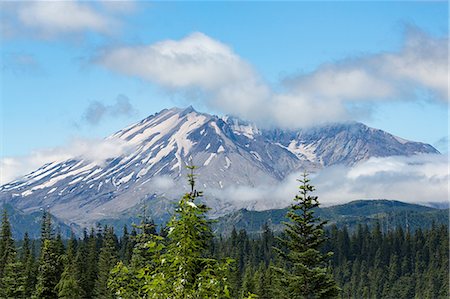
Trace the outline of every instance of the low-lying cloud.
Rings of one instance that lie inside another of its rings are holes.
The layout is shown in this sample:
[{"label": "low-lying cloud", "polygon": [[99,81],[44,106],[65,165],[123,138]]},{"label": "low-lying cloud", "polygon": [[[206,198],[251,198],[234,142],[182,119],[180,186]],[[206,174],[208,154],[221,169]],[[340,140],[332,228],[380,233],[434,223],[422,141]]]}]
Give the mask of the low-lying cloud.
[{"label": "low-lying cloud", "polygon": [[[436,202],[448,202],[448,183],[450,179],[447,156],[442,155],[424,154],[409,157],[403,156],[398,156],[382,158],[371,158],[352,167],[340,166],[328,167],[310,175],[311,182],[316,188],[315,194],[319,196],[320,203],[326,206],[361,199],[385,199],[398,200],[406,202],[426,204]],[[293,203],[293,198],[298,192],[299,183],[297,179],[301,177],[303,173],[293,173],[277,185],[270,186],[264,185],[254,187],[244,186],[234,186],[219,190],[214,190],[212,194],[224,201],[230,200],[238,206],[260,210],[285,207]]]},{"label": "low-lying cloud", "polygon": [[0,159],[0,185],[10,182],[17,178],[22,176],[35,170],[47,163],[62,161],[75,158],[80,158],[90,162],[93,162],[99,165],[103,165],[107,159],[123,155],[132,150],[129,144],[122,140],[117,138],[112,138],[100,140],[90,139],[83,139],[79,138],[73,140],[65,146],[49,149],[34,151],[30,155],[18,157],[6,157]]},{"label": "low-lying cloud", "polygon": [[100,123],[104,119],[108,117],[133,116],[136,112],[136,109],[132,105],[128,97],[123,95],[119,95],[116,99],[115,103],[111,105],[106,105],[102,102],[96,101],[91,102],[84,113],[83,118],[88,124],[92,125],[96,125]]},{"label": "low-lying cloud", "polygon": [[410,29],[406,35],[401,50],[362,56],[321,65],[313,72],[289,76],[283,80],[277,88],[269,85],[251,65],[234,52],[231,47],[202,33],[194,33],[180,40],[167,40],[152,44],[104,49],[93,61],[98,64],[122,74],[142,79],[156,84],[170,91],[196,95],[195,101],[199,101],[205,106],[216,111],[241,117],[261,124],[292,128],[298,128],[328,122],[344,121],[360,117],[366,106],[379,101],[401,100],[410,101],[417,99],[416,93],[424,90],[432,94],[432,98],[441,103],[448,103],[447,92],[448,67],[447,60],[448,38],[436,38],[415,29]]}]

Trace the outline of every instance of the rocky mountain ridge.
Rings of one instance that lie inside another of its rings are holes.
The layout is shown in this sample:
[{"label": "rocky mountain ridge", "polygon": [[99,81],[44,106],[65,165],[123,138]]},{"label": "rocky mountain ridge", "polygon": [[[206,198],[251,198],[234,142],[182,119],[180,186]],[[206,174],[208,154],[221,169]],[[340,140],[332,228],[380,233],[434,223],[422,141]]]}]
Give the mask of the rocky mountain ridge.
[{"label": "rocky mountain ridge", "polygon": [[190,161],[198,167],[199,188],[207,191],[205,199],[213,209],[211,213],[219,216],[238,209],[233,203],[214,196],[215,192],[234,186],[256,186],[262,184],[276,184],[293,172],[305,169],[311,172],[336,164],[353,165],[374,156],[413,155],[419,153],[439,153],[432,146],[399,138],[383,131],[371,128],[359,123],[332,124],[321,127],[299,130],[259,129],[253,124],[231,117],[220,117],[195,111],[191,106],[185,109],[176,108],[166,109],[114,134],[105,140],[118,140],[126,145],[127,150],[122,154],[100,163],[81,157],[49,163],[35,171],[0,187],[0,202],[7,203],[28,214],[47,206],[53,214],[69,223],[75,223],[82,226],[90,224],[97,220],[122,215],[128,211],[133,212],[145,202],[151,206],[152,213],[156,216],[167,214],[174,200],[187,189],[185,165]]}]

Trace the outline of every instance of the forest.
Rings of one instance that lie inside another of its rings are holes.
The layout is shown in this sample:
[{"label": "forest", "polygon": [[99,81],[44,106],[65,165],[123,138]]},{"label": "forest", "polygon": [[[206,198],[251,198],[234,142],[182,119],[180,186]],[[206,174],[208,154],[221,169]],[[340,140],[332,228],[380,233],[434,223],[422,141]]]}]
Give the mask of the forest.
[{"label": "forest", "polygon": [[230,235],[214,236],[211,229],[212,221],[207,218],[208,207],[201,203],[202,192],[195,190],[195,176],[192,169],[188,177],[191,188],[177,203],[173,217],[164,227],[157,227],[152,220],[143,213],[140,223],[131,227],[124,226],[122,232],[115,232],[112,227],[102,226],[85,230],[81,238],[74,235],[66,241],[52,226],[51,216],[48,211],[43,211],[40,239],[30,239],[26,233],[22,241],[13,239],[7,212],[3,212],[0,236],[0,298],[231,298],[422,298],[449,298],[449,238],[447,225],[433,225],[429,228],[412,231],[399,227],[384,232],[379,224],[370,228],[364,223],[359,224],[355,231],[349,232],[346,227],[329,225],[313,213],[319,205],[318,197],[312,195],[314,190],[306,173],[299,181],[299,192],[288,212],[284,232],[275,234],[265,223],[259,236],[250,235],[244,230],[233,229]]}]

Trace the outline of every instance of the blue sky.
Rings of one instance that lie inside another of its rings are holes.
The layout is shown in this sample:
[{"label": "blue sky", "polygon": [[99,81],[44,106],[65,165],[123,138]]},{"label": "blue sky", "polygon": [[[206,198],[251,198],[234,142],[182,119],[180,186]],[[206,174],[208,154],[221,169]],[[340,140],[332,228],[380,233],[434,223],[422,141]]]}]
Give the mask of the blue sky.
[{"label": "blue sky", "polygon": [[[256,121],[270,119],[271,124],[287,127],[302,127],[330,121],[357,120],[407,139],[434,144],[445,152],[448,135],[448,101],[443,84],[447,66],[442,64],[442,52],[448,53],[448,4],[444,2],[230,2],[80,2],[68,1],[61,5],[49,2],[26,6],[22,3],[2,3],[1,80],[1,138],[0,158],[27,156],[36,151],[62,147],[79,138],[101,138],[166,107],[194,105],[197,110],[222,114],[232,113]],[[192,63],[198,53],[210,55],[211,60],[201,60],[196,71],[199,75],[194,79],[177,71],[179,63]],[[161,56],[162,51],[181,51],[184,56],[191,47],[202,51],[181,61]],[[297,117],[282,110],[290,107],[301,107]],[[117,53],[126,53],[130,64],[117,61]],[[148,64],[160,63],[168,69],[154,70]],[[259,111],[258,106],[275,106],[273,114],[270,110]],[[332,84],[327,78],[344,78]],[[430,67],[438,66],[435,73]],[[211,62],[216,68],[209,68]]]}]

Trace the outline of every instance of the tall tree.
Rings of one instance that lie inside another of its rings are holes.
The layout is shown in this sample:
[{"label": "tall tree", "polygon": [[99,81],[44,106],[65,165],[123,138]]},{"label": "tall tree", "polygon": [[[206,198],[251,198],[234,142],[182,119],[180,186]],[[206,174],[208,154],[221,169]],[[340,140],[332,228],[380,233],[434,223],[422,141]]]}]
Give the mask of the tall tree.
[{"label": "tall tree", "polygon": [[47,298],[45,299],[57,298],[57,292],[55,288],[60,279],[62,266],[61,263],[61,251],[60,245],[53,237],[52,231],[51,216],[47,211],[44,211],[42,216],[41,233],[41,250],[37,275],[37,280],[35,294],[37,298]]},{"label": "tall tree", "polygon": [[11,251],[4,267],[3,278],[2,276],[1,281],[0,298],[26,298],[25,293],[26,278],[24,274],[24,268],[22,263],[16,256],[16,251]]},{"label": "tall tree", "polygon": [[105,227],[102,247],[100,251],[98,262],[98,275],[94,290],[95,298],[104,299],[108,299],[113,298],[113,294],[109,288],[108,290],[108,280],[111,270],[117,262],[117,255],[116,257],[117,247],[116,237],[112,227]]},{"label": "tall tree", "polygon": [[287,268],[278,268],[279,273],[282,275],[281,280],[288,298],[327,298],[336,297],[339,293],[339,289],[328,270],[327,265],[327,260],[332,254],[331,252],[324,254],[320,252],[320,247],[326,239],[324,235],[324,226],[326,222],[315,216],[313,211],[319,206],[318,197],[309,195],[315,190],[313,186],[309,184],[310,181],[306,172],[300,180],[300,194],[295,196],[294,202],[286,216],[290,221],[286,223],[285,236],[279,240],[282,246],[277,252],[287,261]]},{"label": "tall tree", "polygon": [[70,240],[68,241],[66,254],[64,256],[64,270],[61,276],[61,278],[56,286],[56,290],[58,291],[58,298],[65,299],[77,299],[82,298],[82,293],[77,276],[77,265],[75,257],[76,251],[75,245],[76,241],[74,234],[72,233]]},{"label": "tall tree", "polygon": [[10,256],[15,254],[15,250],[14,241],[12,237],[11,227],[8,216],[6,208],[4,208],[2,216],[0,236],[0,280],[3,276],[4,266],[11,260]]},{"label": "tall tree", "polygon": [[21,261],[24,267],[25,284],[24,289],[24,294],[28,299],[32,295],[36,281],[36,266],[34,252],[34,240],[32,243],[30,240],[27,231],[24,236],[24,237],[21,255]]},{"label": "tall tree", "polygon": [[206,219],[207,206],[196,201],[203,194],[195,189],[195,183],[194,166],[188,166],[189,171],[188,180],[191,188],[190,192],[185,194],[178,203],[174,215],[168,224],[168,238],[166,250],[161,256],[158,267],[151,273],[147,274],[146,292],[148,296],[158,294],[159,298],[229,298],[229,288],[226,276],[230,263],[220,261],[207,256],[207,250],[211,243],[212,235],[210,221]]},{"label": "tall tree", "polygon": [[37,298],[46,298],[44,299],[58,298],[55,288],[60,279],[59,275],[60,267],[60,259],[57,253],[57,249],[53,240],[47,239],[43,241],[43,246],[41,249],[41,253],[39,261],[38,273],[37,275],[36,294]]}]

